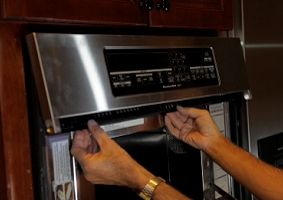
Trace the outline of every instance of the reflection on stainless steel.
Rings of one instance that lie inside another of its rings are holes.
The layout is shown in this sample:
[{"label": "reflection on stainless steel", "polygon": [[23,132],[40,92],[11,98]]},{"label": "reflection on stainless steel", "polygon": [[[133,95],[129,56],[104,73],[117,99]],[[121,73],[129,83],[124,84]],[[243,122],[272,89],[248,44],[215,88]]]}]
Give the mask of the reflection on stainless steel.
[{"label": "reflection on stainless steel", "polygon": [[98,70],[100,66],[97,66],[88,43],[82,35],[78,35],[78,36],[73,38],[75,42],[79,54],[79,58],[80,58],[88,80],[91,87],[92,94],[94,95],[93,99],[96,99],[96,107],[98,107],[103,110],[105,110],[108,108],[107,103],[107,97],[105,96],[105,92],[103,86],[104,81],[101,79],[104,77],[101,77]]}]

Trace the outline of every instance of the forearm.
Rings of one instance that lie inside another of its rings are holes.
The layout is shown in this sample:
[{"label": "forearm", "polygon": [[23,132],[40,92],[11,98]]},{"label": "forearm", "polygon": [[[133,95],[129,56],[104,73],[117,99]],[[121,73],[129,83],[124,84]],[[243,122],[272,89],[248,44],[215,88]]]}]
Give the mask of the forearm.
[{"label": "forearm", "polygon": [[217,141],[219,142],[213,145],[213,147],[208,149],[206,153],[216,162],[228,173],[233,177],[241,184],[256,196],[262,199],[278,199],[282,198],[283,194],[283,171],[277,168],[271,166],[261,161],[246,151],[242,149],[235,145],[224,137]]},{"label": "forearm", "polygon": [[[168,184],[164,182],[160,182],[156,187],[154,191],[153,190],[152,198],[150,199],[157,200],[165,200],[163,199],[170,200],[177,200],[175,199],[182,200],[191,200],[173,187]],[[133,182],[129,184],[128,187],[132,188],[135,192],[140,193],[142,190],[150,180],[150,179],[154,178],[154,175],[152,174],[144,168],[142,166],[138,165],[135,169],[134,171],[136,171],[134,176],[136,178],[130,180],[136,180]],[[190,189],[189,187],[188,190]]]},{"label": "forearm", "polygon": [[[163,199],[170,200],[189,200],[191,199],[187,197],[180,192],[178,191],[174,188],[166,183],[162,182],[156,188],[153,193],[153,195],[152,199],[155,200],[165,200]],[[188,190],[190,189],[189,187]]]}]

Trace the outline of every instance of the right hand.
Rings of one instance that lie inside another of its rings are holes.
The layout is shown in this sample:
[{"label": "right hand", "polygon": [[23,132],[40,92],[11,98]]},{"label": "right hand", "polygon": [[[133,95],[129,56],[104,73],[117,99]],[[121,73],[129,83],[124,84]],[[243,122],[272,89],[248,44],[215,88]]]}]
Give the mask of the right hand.
[{"label": "right hand", "polygon": [[185,108],[177,105],[177,111],[175,112],[167,113],[165,117],[165,123],[167,127],[171,134],[172,134],[179,139],[188,144],[198,149],[205,151],[219,139],[224,137],[220,132],[218,128],[211,117],[208,111],[206,110],[194,108]]},{"label": "right hand", "polygon": [[135,161],[132,157],[113,140],[109,138],[107,134],[97,124],[93,119],[88,122],[88,130],[84,130],[76,131],[73,142],[71,150],[72,155],[74,156],[81,166],[83,170],[85,178],[90,182],[94,184],[116,185],[125,186],[133,189],[137,191],[141,191],[144,186],[154,175],[149,172]]}]

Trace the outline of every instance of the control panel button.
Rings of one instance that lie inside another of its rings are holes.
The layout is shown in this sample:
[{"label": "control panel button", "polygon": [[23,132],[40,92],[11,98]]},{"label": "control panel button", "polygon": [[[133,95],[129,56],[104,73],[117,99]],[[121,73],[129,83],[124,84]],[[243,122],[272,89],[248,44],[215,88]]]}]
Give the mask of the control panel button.
[{"label": "control panel button", "polygon": [[167,71],[167,75],[170,76],[174,75],[173,74],[173,72],[171,71]]},{"label": "control panel button", "polygon": [[124,81],[125,79],[125,78],[123,74],[119,74],[118,77],[119,82],[120,81]]},{"label": "control panel button", "polygon": [[173,66],[177,66],[178,63],[177,60],[172,60],[172,64]]},{"label": "control panel button", "polygon": [[142,83],[145,85],[149,84],[148,83],[148,77],[142,77]]},{"label": "control panel button", "polygon": [[114,88],[120,88],[121,86],[122,85],[118,82],[113,84]]},{"label": "control panel button", "polygon": [[154,78],[151,76],[149,76],[148,79],[149,84],[154,84]]},{"label": "control panel button", "polygon": [[174,76],[169,76],[167,77],[168,83],[174,83]]},{"label": "control panel button", "polygon": [[216,74],[214,73],[210,73],[210,77],[212,78],[216,78]]},{"label": "control panel button", "polygon": [[177,64],[178,66],[182,66],[183,64],[183,60],[179,59],[178,61],[177,59]]},{"label": "control panel button", "polygon": [[127,87],[131,87],[132,85],[133,84],[129,81],[125,82],[124,81],[124,86]]},{"label": "control panel button", "polygon": [[191,78],[190,74],[186,74],[186,78],[187,80],[191,80]]},{"label": "control panel button", "polygon": [[113,81],[117,81],[118,79],[119,78],[115,75],[111,75],[112,82]]},{"label": "control panel button", "polygon": [[130,80],[131,79],[131,75],[129,74],[125,74],[125,80]]},{"label": "control panel button", "polygon": [[141,77],[137,77],[136,79],[137,85],[142,85],[143,81],[142,83],[142,78]]},{"label": "control panel button", "polygon": [[175,78],[176,82],[181,82],[181,75],[175,75]]}]

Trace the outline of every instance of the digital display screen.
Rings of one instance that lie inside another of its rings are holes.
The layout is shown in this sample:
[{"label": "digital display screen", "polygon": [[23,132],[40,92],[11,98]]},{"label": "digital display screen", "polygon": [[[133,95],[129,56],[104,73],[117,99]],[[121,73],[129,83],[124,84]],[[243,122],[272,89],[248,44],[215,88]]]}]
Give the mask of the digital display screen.
[{"label": "digital display screen", "polygon": [[166,68],[170,67],[170,60],[169,56],[167,52],[140,52],[136,53],[106,53],[106,58],[108,63],[108,67],[111,72],[117,71],[138,70],[159,69]]}]

